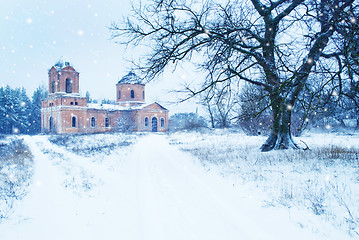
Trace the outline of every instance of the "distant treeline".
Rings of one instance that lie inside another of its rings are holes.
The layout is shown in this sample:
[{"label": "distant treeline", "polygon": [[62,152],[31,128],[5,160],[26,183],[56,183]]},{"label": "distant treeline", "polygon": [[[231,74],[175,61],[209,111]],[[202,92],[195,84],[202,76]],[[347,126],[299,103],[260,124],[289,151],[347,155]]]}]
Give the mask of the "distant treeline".
[{"label": "distant treeline", "polygon": [[14,89],[9,86],[4,87],[0,87],[0,134],[12,134],[16,133],[29,134],[38,134],[41,130],[41,101],[47,97],[47,92],[44,87],[38,87],[34,92],[31,99],[27,96],[25,88],[16,88]]}]

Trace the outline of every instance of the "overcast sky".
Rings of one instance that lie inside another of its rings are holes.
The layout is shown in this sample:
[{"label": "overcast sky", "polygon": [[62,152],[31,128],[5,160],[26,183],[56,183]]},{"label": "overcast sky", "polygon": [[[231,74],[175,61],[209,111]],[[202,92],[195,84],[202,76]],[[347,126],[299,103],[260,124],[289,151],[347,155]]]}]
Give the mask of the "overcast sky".
[{"label": "overcast sky", "polygon": [[[75,0],[50,1],[28,0],[10,0],[2,2],[0,10],[0,71],[1,77],[0,84],[15,87],[25,87],[29,95],[41,84],[47,85],[48,71],[58,60],[62,56],[66,56],[80,74],[80,93],[84,96],[88,90],[92,97],[98,99],[105,98],[115,100],[115,85],[120,78],[128,73],[131,66],[126,60],[131,59],[133,52],[128,50],[110,40],[111,34],[108,28],[113,21],[119,21],[130,13],[130,0],[89,0],[85,1]],[[186,111],[186,112],[195,111],[197,106],[188,103],[180,105],[167,103],[175,100],[174,94],[166,93],[172,89],[178,89],[181,80],[191,76],[191,72],[181,70],[181,73],[168,74],[156,81],[146,85],[146,97],[148,102],[157,101],[173,112]]]}]

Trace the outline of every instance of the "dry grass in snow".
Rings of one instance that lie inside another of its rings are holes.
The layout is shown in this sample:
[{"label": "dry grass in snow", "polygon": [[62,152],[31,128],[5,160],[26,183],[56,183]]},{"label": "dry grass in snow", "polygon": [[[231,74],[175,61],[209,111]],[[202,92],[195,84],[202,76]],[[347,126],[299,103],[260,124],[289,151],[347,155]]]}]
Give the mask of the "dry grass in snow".
[{"label": "dry grass in snow", "polygon": [[284,207],[293,212],[300,212],[308,217],[304,218],[299,214],[294,217],[300,226],[312,228],[314,232],[324,227],[318,222],[325,224],[329,223],[340,230],[346,232],[353,237],[359,237],[359,136],[320,134],[315,134],[295,139],[299,142],[303,141],[309,146],[311,150],[290,150],[266,152],[260,152],[259,148],[264,141],[266,137],[251,137],[243,134],[222,130],[203,133],[196,132],[176,133],[170,135],[171,143],[183,150],[189,152],[198,158],[203,166],[209,171],[213,171],[233,181],[233,186],[244,186],[255,194],[261,195],[265,207]]}]

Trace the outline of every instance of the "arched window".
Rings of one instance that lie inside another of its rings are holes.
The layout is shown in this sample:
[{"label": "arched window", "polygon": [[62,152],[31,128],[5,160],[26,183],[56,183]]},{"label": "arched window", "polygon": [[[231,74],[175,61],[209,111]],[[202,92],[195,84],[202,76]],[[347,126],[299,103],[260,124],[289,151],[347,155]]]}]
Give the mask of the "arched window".
[{"label": "arched window", "polygon": [[121,99],[121,91],[119,89],[118,95],[118,99]]},{"label": "arched window", "polygon": [[131,98],[134,98],[134,90],[131,90]]},{"label": "arched window", "polygon": [[164,128],[164,118],[161,118],[161,122],[160,125],[161,123],[161,128]]},{"label": "arched window", "polygon": [[51,93],[55,93],[55,81],[56,80],[52,79],[51,86]]},{"label": "arched window", "polygon": [[95,117],[92,117],[91,120],[91,127],[95,128],[94,127],[96,126],[96,122]]},{"label": "arched window", "polygon": [[145,91],[143,91],[143,99],[145,99]]},{"label": "arched window", "polygon": [[72,118],[72,127],[76,127],[76,118],[74,115]]},{"label": "arched window", "polygon": [[72,80],[69,78],[67,78],[66,81],[66,93],[72,93]]},{"label": "arched window", "polygon": [[149,121],[148,117],[145,117],[145,127],[148,127],[148,123]]},{"label": "arched window", "polygon": [[54,117],[50,116],[49,121],[49,131],[52,132],[54,131],[54,127],[53,118]]},{"label": "arched window", "polygon": [[109,118],[105,118],[105,127],[109,127],[110,123],[110,119]]}]

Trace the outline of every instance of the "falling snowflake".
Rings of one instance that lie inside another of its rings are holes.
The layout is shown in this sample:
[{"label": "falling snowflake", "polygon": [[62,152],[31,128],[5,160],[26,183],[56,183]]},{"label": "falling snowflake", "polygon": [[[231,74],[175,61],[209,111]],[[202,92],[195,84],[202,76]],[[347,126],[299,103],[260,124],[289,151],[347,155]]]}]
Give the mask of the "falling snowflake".
[{"label": "falling snowflake", "polygon": [[30,24],[34,21],[30,18],[28,18],[26,22],[29,24]]},{"label": "falling snowflake", "polygon": [[16,179],[13,174],[11,174],[7,177],[9,177],[9,179],[11,182],[15,182],[16,180]]},{"label": "falling snowflake", "polygon": [[77,31],[78,36],[83,36],[84,35],[84,31],[80,29],[80,30]]}]

